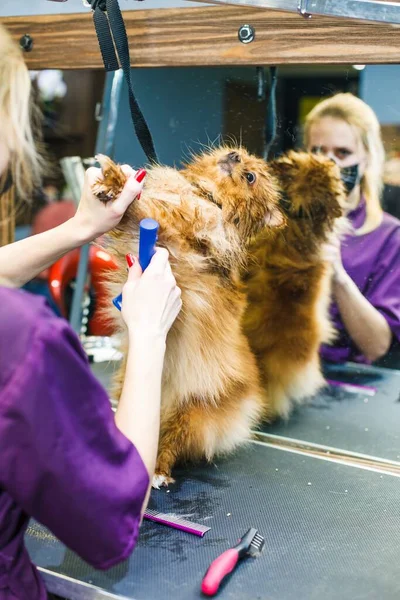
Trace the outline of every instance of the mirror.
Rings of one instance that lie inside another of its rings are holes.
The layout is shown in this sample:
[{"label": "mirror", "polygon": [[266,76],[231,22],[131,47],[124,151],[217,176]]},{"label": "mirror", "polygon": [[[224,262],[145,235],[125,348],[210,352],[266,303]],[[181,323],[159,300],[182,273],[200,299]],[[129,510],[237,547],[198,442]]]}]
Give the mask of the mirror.
[{"label": "mirror", "polygon": [[[240,141],[250,152],[262,156],[265,149],[265,126],[268,98],[268,69],[233,67],[171,68],[133,69],[134,86],[141,106],[152,132],[160,160],[163,164],[179,166],[189,157],[191,151],[198,152],[222,139]],[[399,67],[395,65],[300,66],[293,65],[279,67],[276,100],[277,134],[269,156],[276,157],[293,149],[302,150],[304,125],[307,114],[322,100],[338,93],[346,92],[362,98],[374,111],[380,123],[385,154],[385,164],[381,202],[390,219],[400,218],[400,113],[397,106],[399,94]],[[94,152],[97,127],[94,110],[101,98],[105,73],[98,71],[66,71],[61,74],[67,90],[66,95],[54,105],[44,103],[47,120],[45,138],[52,155],[58,159],[75,154],[90,156]],[[396,337],[399,333],[399,297],[393,296],[395,287],[399,288],[399,258],[392,257],[390,265],[386,267],[385,256],[390,256],[390,249],[383,246],[379,249],[383,272],[376,275],[381,278],[382,296],[377,288],[375,296],[379,314],[383,316],[393,332],[391,349],[373,363],[391,369],[400,369],[400,351]],[[123,87],[119,108],[115,139],[115,159],[138,168],[146,162],[132,127],[126,91]],[[369,362],[361,357],[352,340],[347,340],[353,349],[346,357],[363,368]],[[384,270],[392,271],[393,285],[387,283]],[[93,317],[91,304],[86,310],[86,323]],[[357,264],[362,264],[359,252],[355,257]],[[374,277],[374,264],[367,278]],[[108,377],[96,365],[101,377]],[[263,71],[267,84],[263,88]],[[345,260],[353,261],[349,254]],[[330,379],[338,379],[337,374]]]}]

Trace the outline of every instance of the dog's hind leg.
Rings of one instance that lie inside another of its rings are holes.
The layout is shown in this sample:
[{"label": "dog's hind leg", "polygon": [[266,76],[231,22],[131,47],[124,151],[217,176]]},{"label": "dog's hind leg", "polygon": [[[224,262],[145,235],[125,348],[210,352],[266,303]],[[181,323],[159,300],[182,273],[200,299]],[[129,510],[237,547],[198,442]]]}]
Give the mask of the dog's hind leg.
[{"label": "dog's hind leg", "polygon": [[192,461],[203,459],[211,462],[216,455],[227,454],[250,439],[252,428],[258,424],[263,412],[263,402],[261,397],[258,393],[250,392],[239,396],[233,397],[229,395],[219,399],[217,406],[211,399],[207,401],[194,401],[171,414],[161,427],[161,431],[158,456],[155,476],[153,480],[153,487],[167,486],[174,481],[171,477],[171,471],[176,462],[183,460]]}]

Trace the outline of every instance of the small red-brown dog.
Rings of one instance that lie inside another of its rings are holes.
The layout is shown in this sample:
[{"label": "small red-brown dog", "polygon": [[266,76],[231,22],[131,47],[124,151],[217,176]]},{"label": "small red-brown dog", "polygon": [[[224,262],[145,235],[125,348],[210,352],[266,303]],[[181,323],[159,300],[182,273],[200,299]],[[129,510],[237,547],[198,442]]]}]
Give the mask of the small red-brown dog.
[{"label": "small red-brown dog", "polygon": [[[168,485],[174,464],[181,459],[197,460],[204,457],[210,461],[215,455],[229,452],[249,438],[251,429],[262,418],[264,403],[260,391],[257,365],[241,326],[246,301],[239,274],[247,255],[247,244],[250,237],[265,229],[284,226],[285,219],[278,206],[279,196],[277,184],[268,165],[262,160],[250,155],[243,148],[219,148],[195,158],[182,172],[166,167],[156,166],[149,169],[141,199],[133,202],[119,226],[111,233],[107,248],[115,257],[121,267],[110,288],[109,311],[123,337],[126,351],[127,338],[121,316],[112,305],[111,298],[119,294],[126,279],[125,255],[129,252],[137,254],[139,221],[147,216],[159,222],[159,245],[169,249],[171,266],[182,293],[183,308],[168,336],[163,377],[161,429],[158,459],[153,486]],[[122,170],[106,157],[98,157],[104,176],[93,191],[103,200],[111,199],[119,194],[127,179]],[[125,369],[124,363],[117,376],[115,395],[117,400],[121,392]]]},{"label": "small red-brown dog", "polygon": [[269,237],[259,233],[251,247],[249,263],[244,278],[248,295],[248,304],[244,318],[244,329],[257,360],[269,418],[288,415],[294,403],[300,403],[307,397],[314,395],[325,382],[320,369],[319,348],[321,343],[332,341],[335,335],[329,316],[331,266],[324,258],[324,243],[333,241],[345,231],[347,221],[342,217],[345,195],[338,167],[330,159],[302,152],[292,152],[270,163],[271,172],[277,177],[282,194],[281,205],[286,213],[287,227],[281,230],[271,232]]}]

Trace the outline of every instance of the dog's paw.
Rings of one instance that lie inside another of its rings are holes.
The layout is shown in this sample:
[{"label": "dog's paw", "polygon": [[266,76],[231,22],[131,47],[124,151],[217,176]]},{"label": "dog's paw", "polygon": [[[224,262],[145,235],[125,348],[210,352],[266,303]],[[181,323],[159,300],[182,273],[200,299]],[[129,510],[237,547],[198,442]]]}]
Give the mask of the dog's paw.
[{"label": "dog's paw", "polygon": [[160,489],[160,487],[168,487],[169,484],[175,482],[175,480],[167,475],[163,474],[158,474],[156,473],[153,477],[152,483],[152,487],[156,489]]},{"label": "dog's paw", "polygon": [[105,203],[115,200],[120,194],[127,180],[127,177],[120,166],[115,163],[107,156],[100,154],[96,156],[96,160],[100,163],[103,177],[98,179],[92,187],[92,191],[98,198],[100,200]]}]

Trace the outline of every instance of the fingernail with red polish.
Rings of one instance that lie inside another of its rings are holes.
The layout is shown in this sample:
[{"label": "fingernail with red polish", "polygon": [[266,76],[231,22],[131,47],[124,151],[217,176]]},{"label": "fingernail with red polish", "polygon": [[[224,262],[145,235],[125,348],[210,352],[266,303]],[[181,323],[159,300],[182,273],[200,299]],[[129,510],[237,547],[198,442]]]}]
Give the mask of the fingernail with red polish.
[{"label": "fingernail with red polish", "polygon": [[135,260],[134,256],[130,253],[129,252],[126,256],[126,260],[129,268],[130,268],[135,264]]},{"label": "fingernail with red polish", "polygon": [[136,196],[136,200],[140,200],[141,194],[143,192],[138,192],[140,193]]},{"label": "fingernail with red polish", "polygon": [[147,174],[147,171],[144,169],[140,169],[136,174],[135,178],[137,182],[141,183]]}]

